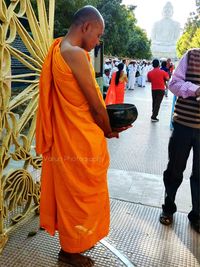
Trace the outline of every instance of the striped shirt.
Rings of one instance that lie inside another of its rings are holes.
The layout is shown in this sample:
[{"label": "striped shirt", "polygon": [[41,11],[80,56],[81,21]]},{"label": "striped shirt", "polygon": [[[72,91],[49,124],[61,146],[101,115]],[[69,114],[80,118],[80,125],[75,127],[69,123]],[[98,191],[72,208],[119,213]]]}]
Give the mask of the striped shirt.
[{"label": "striped shirt", "polygon": [[192,128],[196,128],[200,129],[200,103],[196,101],[195,92],[200,86],[200,49],[192,49],[185,54],[181,60],[169,84],[169,89],[177,96],[179,96],[176,103],[174,113],[174,121],[175,121],[181,124]]}]

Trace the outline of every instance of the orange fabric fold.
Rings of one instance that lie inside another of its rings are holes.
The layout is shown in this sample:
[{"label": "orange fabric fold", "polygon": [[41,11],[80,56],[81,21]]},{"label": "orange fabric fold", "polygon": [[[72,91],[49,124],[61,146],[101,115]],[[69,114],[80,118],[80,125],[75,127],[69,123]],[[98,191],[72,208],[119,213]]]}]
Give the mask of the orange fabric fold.
[{"label": "orange fabric fold", "polygon": [[123,76],[121,81],[121,78],[118,85],[115,84],[116,72],[112,75],[110,86],[109,86],[105,101],[106,105],[113,104],[117,104],[124,103],[125,85],[124,77]]},{"label": "orange fabric fold", "polygon": [[[52,236],[58,229],[60,242],[62,249],[68,252],[77,253],[87,250],[97,242],[108,234],[109,228],[109,199],[107,183],[107,171],[109,164],[109,157],[107,147],[107,143],[103,132],[94,121],[89,109],[88,103],[73,75],[71,70],[62,57],[60,53],[60,45],[61,39],[56,39],[51,47],[43,65],[40,81],[40,97],[37,117],[36,136],[36,151],[43,155],[43,161],[41,183],[40,223]],[[91,69],[99,97],[104,104],[103,99],[97,83],[96,83],[94,71],[90,62]],[[90,60],[89,55],[87,54],[89,62]]]}]

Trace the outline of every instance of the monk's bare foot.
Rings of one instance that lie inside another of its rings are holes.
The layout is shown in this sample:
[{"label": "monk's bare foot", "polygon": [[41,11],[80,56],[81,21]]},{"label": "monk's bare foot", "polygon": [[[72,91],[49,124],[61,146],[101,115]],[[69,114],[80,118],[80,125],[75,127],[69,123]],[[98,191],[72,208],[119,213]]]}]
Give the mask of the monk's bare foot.
[{"label": "monk's bare foot", "polygon": [[61,249],[58,256],[59,260],[60,260],[69,264],[75,267],[89,267],[94,266],[94,261],[89,257],[82,255],[78,253],[68,253],[64,251]]}]

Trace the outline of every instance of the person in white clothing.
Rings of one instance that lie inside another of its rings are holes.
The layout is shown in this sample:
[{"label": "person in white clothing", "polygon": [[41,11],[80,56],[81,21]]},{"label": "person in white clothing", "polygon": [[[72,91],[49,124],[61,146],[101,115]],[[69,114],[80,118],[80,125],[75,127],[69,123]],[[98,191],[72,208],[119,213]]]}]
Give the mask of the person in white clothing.
[{"label": "person in white clothing", "polygon": [[104,66],[104,70],[107,69],[109,69],[111,72],[112,67],[111,62],[108,58],[107,60],[106,58]]},{"label": "person in white clothing", "polygon": [[104,71],[103,78],[103,98],[105,99],[107,92],[108,89],[110,84],[110,71],[109,69],[105,69]]},{"label": "person in white clothing", "polygon": [[124,65],[124,70],[123,68],[124,74],[127,74],[127,67],[126,63],[127,65],[126,59],[123,59],[122,62]]},{"label": "person in white clothing", "polygon": [[110,80],[112,77],[113,73],[118,71],[118,67],[117,67],[119,63],[118,61],[115,61],[115,64],[112,69],[110,73]]},{"label": "person in white clothing", "polygon": [[[147,73],[153,69],[153,67],[150,61],[148,61],[147,64]],[[148,83],[148,78],[146,74],[146,80]]]},{"label": "person in white clothing", "polygon": [[148,68],[146,60],[145,62],[144,60],[140,69],[140,75],[138,79],[138,86],[141,87],[145,87],[146,83]]}]

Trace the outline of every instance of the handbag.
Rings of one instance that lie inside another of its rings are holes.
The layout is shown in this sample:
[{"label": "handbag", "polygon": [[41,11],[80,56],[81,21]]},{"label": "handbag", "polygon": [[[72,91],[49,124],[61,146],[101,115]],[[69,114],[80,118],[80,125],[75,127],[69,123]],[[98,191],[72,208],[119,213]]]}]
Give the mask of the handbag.
[{"label": "handbag", "polygon": [[139,77],[140,75],[140,73],[137,69],[135,76],[135,77]]}]

